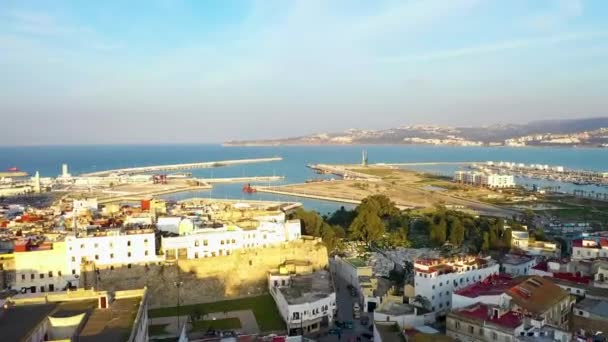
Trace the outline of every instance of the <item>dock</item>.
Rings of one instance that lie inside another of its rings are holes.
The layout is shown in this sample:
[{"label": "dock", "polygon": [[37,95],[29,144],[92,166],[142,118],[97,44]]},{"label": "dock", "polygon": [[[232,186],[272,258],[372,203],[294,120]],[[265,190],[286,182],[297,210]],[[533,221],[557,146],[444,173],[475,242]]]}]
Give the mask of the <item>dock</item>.
[{"label": "dock", "polygon": [[256,158],[248,159],[230,160],[206,162],[201,162],[177,164],[159,165],[127,168],[107,170],[81,174],[82,177],[99,177],[108,176],[114,174],[132,175],[134,174],[149,173],[163,171],[169,171],[186,170],[206,168],[211,168],[235,165],[243,164],[262,163],[268,162],[281,161],[283,157],[271,157],[269,158]]},{"label": "dock", "polygon": [[347,168],[351,165],[339,165],[317,164],[310,164],[306,166],[311,169],[315,172],[319,174],[332,174],[343,178],[347,180],[364,180],[377,181],[381,179],[380,177],[364,173],[354,171]]},{"label": "dock", "polygon": [[212,184],[231,183],[249,183],[272,182],[283,181],[285,177],[281,176],[253,176],[249,177],[242,177],[220,178],[199,178],[193,179],[202,183]]}]

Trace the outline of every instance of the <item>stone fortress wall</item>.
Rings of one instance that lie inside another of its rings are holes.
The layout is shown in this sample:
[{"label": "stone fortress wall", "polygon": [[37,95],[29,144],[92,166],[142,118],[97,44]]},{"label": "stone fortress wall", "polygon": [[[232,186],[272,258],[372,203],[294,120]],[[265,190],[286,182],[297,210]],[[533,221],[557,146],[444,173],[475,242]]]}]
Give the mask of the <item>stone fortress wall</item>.
[{"label": "stone fortress wall", "polygon": [[267,292],[267,272],[287,260],[306,261],[310,262],[314,270],[328,267],[327,250],[319,239],[304,239],[270,247],[240,251],[231,255],[171,262],[163,262],[159,264],[137,265],[109,268],[96,268],[94,264],[83,265],[81,285],[87,288],[93,287],[98,290],[121,290],[148,287],[151,307],[168,307],[177,305],[178,288],[175,283],[181,283],[180,296],[182,304],[194,304],[263,294]]}]

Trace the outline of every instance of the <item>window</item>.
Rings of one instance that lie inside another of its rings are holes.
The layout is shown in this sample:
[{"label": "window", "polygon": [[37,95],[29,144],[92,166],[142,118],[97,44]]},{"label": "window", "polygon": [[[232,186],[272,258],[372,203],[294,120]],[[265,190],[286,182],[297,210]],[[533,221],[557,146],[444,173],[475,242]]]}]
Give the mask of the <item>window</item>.
[{"label": "window", "polygon": [[492,332],[492,338],[493,340],[497,340],[498,338],[498,336],[496,332]]},{"label": "window", "polygon": [[33,274],[31,274],[30,279],[33,280],[35,279],[35,275]]},{"label": "window", "polygon": [[25,274],[22,274],[21,276],[22,280],[25,280]]},{"label": "window", "polygon": [[199,245],[199,240],[195,240],[195,247],[198,247]]},{"label": "window", "polygon": [[208,240],[203,240],[203,245],[206,246],[208,245]]},{"label": "window", "polygon": [[109,244],[110,249],[111,248],[113,248],[113,244],[111,241]]},{"label": "window", "polygon": [[76,270],[74,269],[72,269],[72,275],[75,275],[76,274]]},{"label": "window", "polygon": [[471,324],[470,326],[469,324],[468,331],[470,334],[474,334],[474,328]]},{"label": "window", "polygon": [[131,264],[130,263],[126,266],[130,269],[131,268]]},{"label": "window", "polygon": [[144,239],[144,244],[147,244],[148,243],[148,239]]},{"label": "window", "polygon": [[95,243],[94,246],[94,248],[98,248],[98,243]]},{"label": "window", "polygon": [[84,249],[84,244],[81,244],[80,247],[80,249]]},{"label": "window", "polygon": [[76,259],[73,255],[71,259],[72,262],[76,262]]},{"label": "window", "polygon": [[129,239],[127,242],[127,246],[131,246],[131,242]]},{"label": "window", "polygon": [[221,240],[221,245],[224,245],[225,244],[224,240]]},{"label": "window", "polygon": [[60,271],[57,272],[57,273],[60,278],[62,276],[62,272]]},{"label": "window", "polygon": [[481,336],[485,335],[484,334],[483,328],[479,328],[479,335]]},{"label": "window", "polygon": [[[194,258],[198,259],[199,257],[199,256],[198,252],[195,252]],[[147,256],[147,252],[146,250],[146,254]]]},{"label": "window", "polygon": [[95,255],[95,260],[99,260],[99,255]]},{"label": "window", "polygon": [[459,321],[455,321],[455,328],[458,329],[460,328],[460,322]]},{"label": "window", "polygon": [[234,239],[232,239],[232,243],[235,244],[236,242],[236,240]]},{"label": "window", "polygon": [[53,272],[51,271],[48,272],[48,277],[51,278],[53,277]]},{"label": "window", "polygon": [[130,252],[128,252],[128,257],[131,257],[132,253]]},{"label": "window", "polygon": [[300,319],[300,315],[299,312],[294,312],[293,314],[293,318],[294,320],[298,320]]},{"label": "window", "polygon": [[435,285],[434,286],[433,284],[432,289],[435,289]]},{"label": "window", "polygon": [[[148,256],[148,253],[150,252],[146,251],[144,253],[145,256]],[[198,255],[198,253],[196,254]],[[198,258],[198,256],[196,257]]]},{"label": "window", "polygon": [[112,259],[114,258],[114,254],[112,252],[110,255],[111,260]]}]

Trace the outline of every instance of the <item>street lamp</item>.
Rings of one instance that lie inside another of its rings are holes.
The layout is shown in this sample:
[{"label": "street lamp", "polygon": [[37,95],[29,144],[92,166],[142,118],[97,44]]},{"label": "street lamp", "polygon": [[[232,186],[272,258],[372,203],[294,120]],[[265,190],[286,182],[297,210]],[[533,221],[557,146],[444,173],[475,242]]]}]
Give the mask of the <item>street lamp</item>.
[{"label": "street lamp", "polygon": [[177,282],[174,282],[175,287],[176,285],[177,291],[177,317],[178,331],[178,335],[181,335],[180,316],[180,289],[183,285],[183,282],[181,281]]}]

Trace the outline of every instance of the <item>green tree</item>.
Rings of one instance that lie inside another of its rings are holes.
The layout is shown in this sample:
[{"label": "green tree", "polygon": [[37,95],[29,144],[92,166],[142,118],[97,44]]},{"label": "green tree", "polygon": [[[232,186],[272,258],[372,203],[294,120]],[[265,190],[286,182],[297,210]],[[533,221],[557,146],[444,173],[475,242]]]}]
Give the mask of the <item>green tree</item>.
[{"label": "green tree", "polygon": [[356,216],[356,210],[346,210],[344,206],[342,206],[330,215],[326,220],[328,224],[333,225],[339,225],[344,228],[348,228]]},{"label": "green tree", "polygon": [[381,218],[387,218],[399,215],[399,210],[396,206],[387,196],[383,195],[372,195],[363,199],[359,205],[357,206],[356,211],[358,213],[365,210],[374,213]]},{"label": "green tree", "polygon": [[378,215],[369,208],[367,209],[360,210],[349,228],[350,235],[355,239],[363,241],[369,245],[372,241],[380,239],[383,235],[385,231],[384,224]]},{"label": "green tree", "polygon": [[440,214],[436,214],[433,219],[431,225],[431,232],[430,237],[433,242],[438,245],[441,245],[445,243],[447,236],[447,224],[445,218]]},{"label": "green tree", "polygon": [[481,248],[482,251],[488,251],[490,248],[490,241],[489,234],[488,232],[484,232],[483,235],[483,242]]},{"label": "green tree", "polygon": [[449,239],[451,244],[455,246],[460,246],[464,240],[465,234],[465,229],[463,224],[460,219],[456,218],[455,218],[451,221],[450,226],[450,232]]},{"label": "green tree", "polygon": [[541,228],[539,228],[534,231],[534,233],[535,239],[538,241],[546,241],[546,236],[544,230]]},{"label": "green tree", "polygon": [[506,228],[503,234],[502,240],[503,238],[503,244],[505,248],[509,249],[511,248],[512,232],[511,228]]}]

